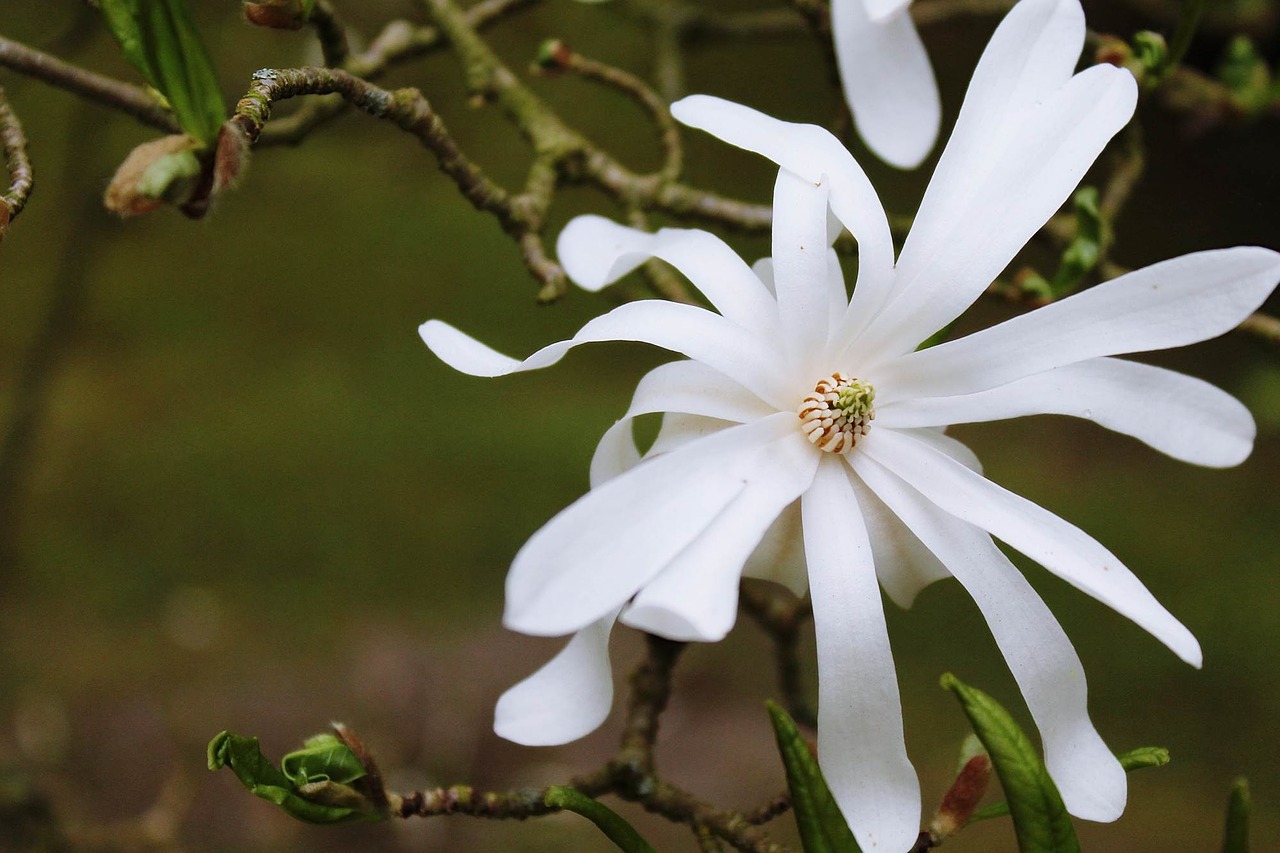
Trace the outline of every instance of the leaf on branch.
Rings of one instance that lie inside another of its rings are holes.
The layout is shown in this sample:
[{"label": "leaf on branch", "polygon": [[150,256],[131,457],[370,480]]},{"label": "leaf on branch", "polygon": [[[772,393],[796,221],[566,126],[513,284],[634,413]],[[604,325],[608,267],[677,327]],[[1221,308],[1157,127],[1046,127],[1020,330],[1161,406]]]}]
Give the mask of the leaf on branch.
[{"label": "leaf on branch", "polygon": [[942,686],[956,694],[976,733],[986,749],[1007,797],[1020,853],[1080,853],[1080,846],[1068,813],[1058,791],[1030,741],[1006,710],[988,695],[961,682],[950,673],[941,678]]},{"label": "leaf on branch", "polygon": [[824,779],[808,744],[800,733],[794,721],[786,711],[772,701],[767,706],[785,769],[792,804],[805,853],[860,853],[860,849]]},{"label": "leaf on branch", "polygon": [[[1167,765],[1171,759],[1168,749],[1161,747],[1140,747],[1116,756],[1122,767],[1127,772],[1152,767],[1159,767]],[[1003,801],[983,808],[975,812],[965,825],[989,819],[1010,815],[1009,805]]]},{"label": "leaf on branch", "polygon": [[352,750],[332,734],[321,734],[306,740],[303,749],[287,754],[278,769],[261,753],[257,738],[244,737],[223,731],[211,741],[208,748],[208,764],[210,771],[228,766],[251,793],[276,804],[293,817],[311,823],[325,824],[384,820],[387,815],[376,809],[365,794],[351,785],[366,776],[366,770]]},{"label": "leaf on branch", "polygon": [[596,825],[617,847],[627,853],[656,853],[655,849],[644,840],[635,829],[620,816],[598,801],[572,788],[554,786],[547,789],[544,799],[546,805],[576,813],[586,818]]},{"label": "leaf on branch", "polygon": [[101,0],[101,7],[108,27],[119,43],[126,58],[168,102],[183,130],[206,146],[213,144],[226,117],[225,107],[211,60],[197,29],[187,0]]},{"label": "leaf on branch", "polygon": [[1251,807],[1251,800],[1247,779],[1239,778],[1233,782],[1228,804],[1223,845],[1222,849],[1223,853],[1249,853],[1249,827]]}]

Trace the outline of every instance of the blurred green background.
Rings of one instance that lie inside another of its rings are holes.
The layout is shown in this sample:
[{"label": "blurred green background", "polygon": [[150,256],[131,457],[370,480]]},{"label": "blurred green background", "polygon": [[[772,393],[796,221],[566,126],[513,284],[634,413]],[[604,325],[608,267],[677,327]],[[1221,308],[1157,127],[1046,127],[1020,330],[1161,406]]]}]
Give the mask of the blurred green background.
[{"label": "blurred green background", "polygon": [[[92,850],[610,850],[589,824],[567,815],[520,825],[450,817],[393,826],[317,829],[296,823],[244,792],[230,773],[204,770],[204,744],[222,728],[258,736],[273,757],[339,718],[361,731],[397,789],[465,782],[488,788],[559,783],[613,754],[618,715],[592,737],[559,749],[520,749],[490,733],[492,706],[500,692],[550,657],[560,643],[509,635],[499,627],[502,581],[512,554],[533,530],[584,491],[593,441],[623,410],[637,377],[666,356],[638,346],[589,347],[550,370],[496,381],[462,377],[437,362],[417,340],[416,324],[438,316],[515,355],[569,335],[612,300],[575,292],[553,307],[534,306],[535,286],[495,221],[474,212],[411,137],[360,115],[349,115],[295,148],[257,151],[243,183],[202,223],[167,210],[122,223],[103,212],[98,199],[117,163],[154,132],[37,83],[0,72],[30,138],[38,190],[0,248],[0,412],[6,440],[0,486],[0,769],[7,794],[30,784],[50,799],[59,821]],[[1041,418],[955,430],[981,454],[990,477],[1079,524],[1113,549],[1202,640],[1207,664],[1197,673],[1117,615],[1029,565],[1028,572],[1074,640],[1089,673],[1094,721],[1114,749],[1166,744],[1175,763],[1133,775],[1129,810],[1115,826],[1081,826],[1087,851],[1216,851],[1229,781],[1242,773],[1254,782],[1257,850],[1280,836],[1278,506],[1280,352],[1238,335],[1152,360],[1210,379],[1244,399],[1260,420],[1257,450],[1242,468],[1197,470],[1086,424]],[[1147,107],[1148,171],[1118,229],[1117,261],[1133,266],[1201,248],[1253,243],[1280,248],[1280,123],[1201,130]],[[745,622],[725,642],[686,653],[658,752],[669,779],[718,804],[751,808],[783,787],[762,702],[773,693],[766,640]],[[906,713],[908,741],[930,810],[948,785],[966,722],[936,679],[950,669],[1026,714],[979,615],[956,584],[937,584],[907,613],[887,605]],[[838,104],[819,51],[808,36],[691,45],[686,64],[689,89],[731,97],[786,118],[826,123]],[[645,28],[615,9],[549,0],[490,29],[491,44],[519,71],[547,36],[646,76],[654,53]],[[457,61],[446,52],[397,70],[390,82],[422,87],[472,158],[509,185],[521,177],[529,154],[495,109],[468,108]],[[96,69],[135,79],[82,3],[0,1],[0,32]],[[195,4],[231,103],[257,68],[318,61],[309,35],[258,31],[239,21],[236,2]],[[534,89],[636,169],[657,163],[654,134],[634,105],[581,80],[531,80]],[[689,133],[690,181],[764,201],[773,180],[767,163]],[[995,17],[926,31],[951,119]],[[912,212],[930,172],[895,174],[854,147],[892,212]],[[1169,4],[1086,2],[1093,26],[1128,35]],[[411,2],[341,3],[352,23],[368,34],[391,17],[418,15]],[[1012,849],[1008,825],[992,821],[947,843],[956,852]],[[561,195],[550,234],[576,212],[617,213],[604,198],[576,190]],[[661,850],[693,849],[691,837],[620,804]],[[1273,58],[1272,5],[1240,2]],[[612,648],[619,678],[641,652],[635,633],[619,630]],[[1206,31],[1191,60],[1211,67],[1225,44],[1221,31]],[[1007,309],[982,304],[966,323],[996,322]],[[749,258],[765,253],[765,240],[732,238]],[[29,442],[13,442],[15,423],[30,426]],[[0,824],[0,850],[14,836]]]}]

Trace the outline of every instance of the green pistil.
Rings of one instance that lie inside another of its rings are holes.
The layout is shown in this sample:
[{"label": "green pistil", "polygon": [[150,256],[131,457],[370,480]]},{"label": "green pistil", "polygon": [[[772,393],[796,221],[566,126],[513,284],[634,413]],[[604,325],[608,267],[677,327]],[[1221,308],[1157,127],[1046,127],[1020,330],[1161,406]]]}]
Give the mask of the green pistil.
[{"label": "green pistil", "polygon": [[875,394],[874,386],[855,378],[837,390],[837,397],[832,406],[847,417],[851,422],[867,415],[872,411]]}]

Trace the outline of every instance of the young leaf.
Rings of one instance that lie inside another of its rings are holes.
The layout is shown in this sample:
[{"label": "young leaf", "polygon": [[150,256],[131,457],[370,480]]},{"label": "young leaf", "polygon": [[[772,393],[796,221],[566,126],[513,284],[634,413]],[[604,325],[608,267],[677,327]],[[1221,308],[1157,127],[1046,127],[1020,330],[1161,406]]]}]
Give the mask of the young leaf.
[{"label": "young leaf", "polygon": [[125,56],[154,88],[166,98],[183,130],[206,145],[213,143],[226,116],[225,108],[211,61],[197,30],[187,0],[102,0],[102,9],[109,28],[120,44]]},{"label": "young leaf", "polygon": [[1168,749],[1161,747],[1141,747],[1116,755],[1123,769],[1127,772],[1150,767],[1159,767],[1167,765],[1171,759]]},{"label": "young leaf", "polygon": [[1250,793],[1247,780],[1240,778],[1233,782],[1228,805],[1222,853],[1249,853],[1249,822],[1251,807]]},{"label": "young leaf", "polygon": [[[309,740],[305,749],[290,754],[292,777],[270,763],[260,751],[258,740],[222,731],[208,745],[208,764],[210,771],[229,766],[242,784],[253,794],[276,804],[293,817],[311,823],[328,824],[364,820],[381,820],[384,816],[368,809],[365,796],[344,783],[364,775],[363,767],[353,778],[350,759],[327,743],[316,743],[323,738],[334,738],[325,734]],[[350,750],[339,744],[349,755]]]},{"label": "young leaf", "polygon": [[628,853],[656,853],[653,847],[648,844],[631,825],[618,815],[600,802],[572,788],[562,787],[550,787],[543,798],[547,805],[573,812],[587,818],[593,823],[620,849]]},{"label": "young leaf", "polygon": [[[1168,764],[1171,760],[1169,752],[1165,747],[1141,747],[1116,756],[1122,767],[1127,772],[1152,767],[1159,767]],[[985,820],[1009,815],[1010,811],[1007,803],[999,802],[977,810],[967,822],[966,825]]]},{"label": "young leaf", "polygon": [[941,679],[942,686],[956,694],[975,731],[988,752],[1008,799],[1019,849],[1023,853],[1080,853],[1080,846],[1069,816],[1058,792],[1031,743],[1009,714],[990,696],[961,682],[949,673]]},{"label": "young leaf", "polygon": [[783,708],[769,701],[767,706],[786,773],[791,800],[805,853],[861,853],[854,837],[827,786],[815,759],[792,719]]}]

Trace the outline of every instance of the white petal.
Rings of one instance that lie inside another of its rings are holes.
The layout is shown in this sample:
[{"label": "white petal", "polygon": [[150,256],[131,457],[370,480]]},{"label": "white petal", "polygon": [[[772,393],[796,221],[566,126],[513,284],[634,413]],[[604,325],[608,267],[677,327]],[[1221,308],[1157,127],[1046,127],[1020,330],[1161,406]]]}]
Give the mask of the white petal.
[{"label": "white petal", "polygon": [[838,255],[834,250],[830,250],[827,255],[828,331],[828,340],[834,339],[838,332],[845,312],[848,308],[850,299],[845,283],[843,270]]},{"label": "white petal", "polygon": [[701,230],[664,228],[653,234],[633,229],[596,215],[584,215],[571,220],[559,235],[556,253],[570,278],[587,290],[598,290],[626,275],[651,257],[659,258],[671,264],[688,278],[725,317],[750,331],[767,336],[777,333],[776,308],[766,289],[742,259],[718,237]]},{"label": "white petal", "polygon": [[640,591],[621,617],[624,624],[677,641],[720,641],[732,627],[736,617],[739,581],[745,562],[779,514],[809,487],[821,453],[797,430],[770,445],[753,471],[753,482],[722,513],[651,582]]},{"label": "white petal", "polygon": [[709,365],[769,401],[792,406],[793,382],[782,372],[779,355],[772,344],[713,312],[698,307],[659,300],[647,300],[625,304],[586,323],[572,339],[548,345],[520,362],[502,355],[440,320],[430,320],[418,328],[421,338],[442,361],[469,375],[492,377],[547,367],[557,362],[573,347],[587,343],[610,341],[634,341],[648,343],[680,353]]},{"label": "white petal", "polygon": [[938,450],[978,474],[983,474],[983,467],[980,460],[974,452],[966,445],[936,428],[926,428],[922,429],[900,430]]},{"label": "white petal", "polygon": [[1227,467],[1239,464],[1250,454],[1256,433],[1254,420],[1246,407],[1229,394],[1201,380],[1159,367],[1102,357],[1061,367],[985,391],[962,396],[909,399],[877,409],[877,426],[896,428],[991,421],[1037,414],[1061,414],[1091,420],[1106,428],[1134,437],[1179,460],[1212,467]]},{"label": "white petal", "polygon": [[894,298],[877,319],[865,345],[870,352],[906,353],[968,308],[1069,196],[1109,140],[1131,118],[1137,100],[1137,86],[1130,72],[1103,64],[1080,73],[1051,95],[1038,108],[1023,114],[1002,159],[972,192],[967,203],[939,227],[938,236],[929,243],[930,252],[904,250],[897,271]]},{"label": "white petal", "polygon": [[808,591],[808,579],[804,551],[803,532],[799,501],[795,501],[782,512],[766,532],[761,542],[745,563],[743,571],[743,577],[760,579],[781,584],[798,597],[802,596]]},{"label": "white petal", "polygon": [[912,0],[861,0],[868,15],[874,20],[881,20],[909,6]]},{"label": "white petal", "polygon": [[526,746],[545,746],[563,744],[582,737],[599,727],[608,716],[613,700],[613,683],[608,651],[609,637],[617,615],[615,611],[579,631],[553,659],[533,674],[506,691],[498,700],[495,711],[494,731],[503,738]]},{"label": "white petal", "polygon": [[791,172],[814,183],[822,182],[824,174],[830,183],[830,203],[832,211],[858,241],[859,271],[855,299],[866,313],[874,314],[888,294],[892,280],[894,249],[887,217],[868,178],[837,138],[823,128],[814,125],[784,122],[739,104],[704,95],[693,95],[671,104],[672,115],[686,125],[704,130],[733,145],[761,154]]},{"label": "white petal", "polygon": [[930,61],[903,0],[835,0],[831,4],[831,26],[841,79],[859,134],[877,156],[898,168],[916,168],[932,149],[937,139],[941,116],[940,100]]},{"label": "white petal", "polygon": [[1198,642],[1151,594],[1121,561],[1083,531],[1035,504],[996,485],[920,441],[893,429],[878,429],[866,436],[857,449],[893,472],[942,509],[989,532],[1036,561],[1067,582],[1135,622],[1166,645],[1183,660],[1198,667],[1203,659]]},{"label": "white petal", "polygon": [[699,439],[735,426],[735,422],[699,415],[691,415],[675,412],[663,414],[660,429],[653,443],[644,455],[646,459],[671,452]]},{"label": "white petal", "polygon": [[1186,345],[1218,336],[1235,327],[1261,305],[1280,279],[1280,254],[1255,246],[1193,253],[1140,269],[971,335],[904,356],[880,367],[875,374],[878,405],[909,397],[963,395],[992,388],[1045,370],[1102,356],[1154,350]]},{"label": "white petal", "polygon": [[1095,729],[1088,715],[1085,673],[1068,637],[1030,584],[983,531],[941,511],[878,464],[864,456],[851,461],[861,476],[959,580],[980,608],[1022,692],[1041,735],[1047,766],[1071,814],[1091,820],[1111,821],[1121,816],[1126,801],[1127,785],[1124,770]]},{"label": "white petal", "polygon": [[634,441],[631,419],[623,418],[613,424],[604,434],[598,443],[590,465],[589,481],[591,488],[595,488],[638,465],[641,458]]},{"label": "white petal", "polygon": [[873,552],[875,569],[879,582],[889,596],[900,608],[909,609],[921,590],[935,581],[949,577],[950,573],[897,516],[857,477],[853,476],[850,480],[863,515]]},{"label": "white petal", "polygon": [[777,410],[729,378],[700,362],[684,360],[661,365],[645,375],[638,384],[626,416],[631,417],[658,412],[674,412],[702,415],[735,422],[755,420],[773,414]]},{"label": "white petal", "polygon": [[803,373],[823,370],[813,362],[824,353],[829,323],[827,216],[828,208],[828,189],[825,183],[813,184],[784,169],[779,171],[775,186],[772,235],[772,271],[783,338],[794,361]]},{"label": "white petal", "polygon": [[794,431],[794,414],[780,413],[763,420],[727,429],[650,460],[590,491],[542,527],[520,549],[507,576],[504,624],[513,630],[536,635],[568,634],[598,619],[630,598],[712,523],[717,516],[753,481],[759,457],[775,439]]},{"label": "white petal", "polygon": [[975,195],[983,180],[1009,156],[1009,146],[1027,114],[1069,80],[1081,55],[1086,25],[1078,0],[1021,0],[1004,18],[984,51],[971,80],[957,121],[916,215],[899,261],[907,274],[940,251],[946,251],[950,229],[982,200]]},{"label": "white petal", "polygon": [[863,850],[906,851],[918,836],[920,809],[919,783],[905,750],[900,698],[869,541],[842,457],[826,456],[801,503],[817,644],[819,685],[818,760],[829,787]]}]

